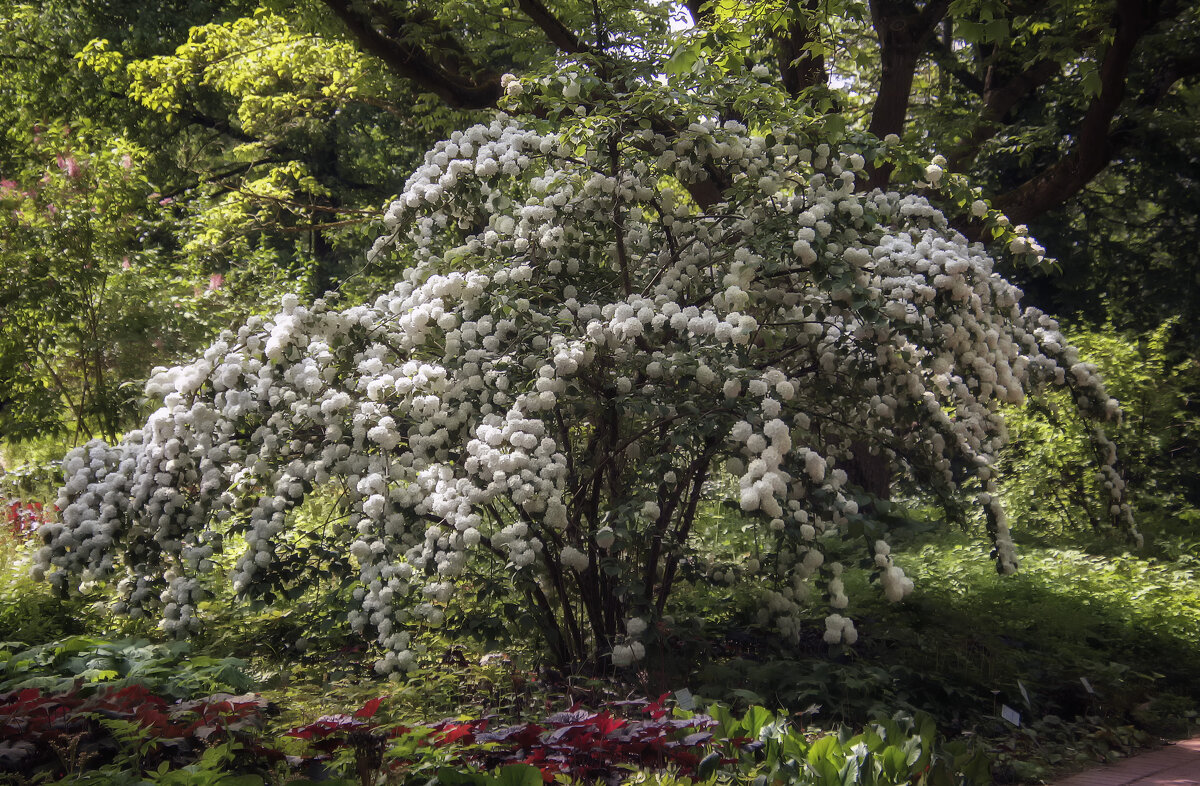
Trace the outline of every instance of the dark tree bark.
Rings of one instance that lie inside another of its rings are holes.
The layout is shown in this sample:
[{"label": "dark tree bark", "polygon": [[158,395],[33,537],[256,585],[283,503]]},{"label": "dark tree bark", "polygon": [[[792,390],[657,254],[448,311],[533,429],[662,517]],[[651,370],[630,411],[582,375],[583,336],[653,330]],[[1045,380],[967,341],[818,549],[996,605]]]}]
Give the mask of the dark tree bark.
[{"label": "dark tree bark", "polygon": [[996,64],[989,66],[979,91],[983,101],[983,109],[978,123],[965,140],[947,156],[951,169],[962,169],[977,155],[982,145],[997,134],[1003,127],[1004,118],[1023,100],[1061,71],[1061,65],[1050,59],[1037,59],[1011,77],[1005,78]]},{"label": "dark tree bark", "polygon": [[860,441],[852,444],[852,459],[844,467],[847,473],[848,482],[860,488],[877,498],[884,500],[890,499],[892,468],[887,456],[881,451],[872,455],[870,443]]},{"label": "dark tree bark", "polygon": [[819,28],[814,18],[820,7],[820,0],[794,0],[789,5],[791,18],[785,34],[775,39],[783,85],[789,94],[795,97],[808,88],[829,83],[824,56],[812,52],[811,45],[819,41]]},{"label": "dark tree bark", "polygon": [[539,0],[518,0],[518,4],[522,11],[545,33],[547,38],[560,50],[568,54],[575,54],[593,51],[590,47],[582,43],[576,34],[568,28]]},{"label": "dark tree bark", "polygon": [[997,198],[996,203],[1014,222],[1025,223],[1058,206],[1080,191],[1110,163],[1114,149],[1110,135],[1112,123],[1124,97],[1129,66],[1136,47],[1143,34],[1157,21],[1150,4],[1144,0],[1119,0],[1113,22],[1115,34],[1100,66],[1100,91],[1093,99],[1074,135],[1074,144],[1068,154],[1021,185]]},{"label": "dark tree bark", "polygon": [[684,5],[688,10],[693,20],[693,23],[698,26],[710,24],[712,19],[712,8],[708,0],[684,0]]},{"label": "dark tree bark", "polygon": [[[890,134],[902,135],[906,119],[915,71],[931,37],[949,8],[950,0],[928,0],[922,8],[907,0],[871,0],[870,5],[873,26],[879,40],[881,72],[880,81],[869,127],[870,132],[881,139]],[[890,167],[878,167],[871,172],[868,187],[884,187],[890,178]]]}]

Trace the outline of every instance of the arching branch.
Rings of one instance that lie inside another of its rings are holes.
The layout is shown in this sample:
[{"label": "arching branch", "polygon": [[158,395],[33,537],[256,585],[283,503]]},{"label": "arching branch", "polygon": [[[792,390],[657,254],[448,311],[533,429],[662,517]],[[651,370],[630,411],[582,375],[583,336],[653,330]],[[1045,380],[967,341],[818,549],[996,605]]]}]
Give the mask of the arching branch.
[{"label": "arching branch", "polygon": [[1100,89],[1073,135],[1074,145],[1067,155],[1014,189],[998,197],[995,203],[1016,222],[1027,222],[1055,207],[1079,192],[1110,163],[1114,150],[1110,133],[1111,125],[1124,97],[1129,66],[1138,42],[1156,20],[1145,0],[1119,0],[1113,22],[1115,34],[1100,66]]},{"label": "arching branch", "polygon": [[550,42],[563,52],[569,54],[578,54],[592,51],[591,47],[581,42],[576,34],[568,28],[539,0],[518,0],[518,6],[546,35]]},{"label": "arching branch", "polygon": [[465,58],[465,48],[443,36],[439,37],[439,44],[450,43],[456,57],[436,56],[426,48],[411,42],[402,33],[405,26],[419,21],[398,16],[393,12],[380,9],[375,13],[359,11],[359,5],[348,0],[321,0],[344,23],[348,31],[365,50],[379,58],[397,75],[410,79],[420,88],[436,95],[452,107],[467,109],[492,107],[501,95],[500,75],[486,68],[477,68],[478,76],[471,76],[452,66],[457,58]]},{"label": "arching branch", "polygon": [[981,88],[983,107],[978,123],[958,147],[948,157],[951,168],[960,169],[975,157],[982,145],[997,134],[1003,126],[1004,117],[1023,99],[1027,97],[1061,71],[1061,65],[1053,59],[1045,58],[1035,60],[1009,79],[1004,79],[996,66],[989,67]]}]

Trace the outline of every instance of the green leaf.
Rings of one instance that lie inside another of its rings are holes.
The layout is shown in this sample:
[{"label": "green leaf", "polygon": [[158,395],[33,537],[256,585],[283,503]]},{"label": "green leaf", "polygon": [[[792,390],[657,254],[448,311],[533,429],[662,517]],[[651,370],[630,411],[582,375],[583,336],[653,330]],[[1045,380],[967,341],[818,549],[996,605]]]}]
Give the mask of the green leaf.
[{"label": "green leaf", "polygon": [[845,763],[839,773],[840,786],[854,786],[859,783],[861,765],[861,761],[856,757],[851,757]]},{"label": "green leaf", "polygon": [[908,758],[902,748],[892,744],[876,755],[882,766],[883,773],[889,781],[901,782],[901,776],[908,772]]},{"label": "green leaf", "polygon": [[815,762],[811,760],[812,756],[812,752],[810,750],[810,766],[819,779],[816,783],[821,784],[821,786],[841,786],[840,769],[835,763],[828,759],[824,758],[819,759]]},{"label": "green leaf", "polygon": [[495,782],[494,778],[483,773],[474,773],[464,772],[452,767],[444,766],[437,769],[436,781],[447,786],[480,786]]},{"label": "green leaf", "polygon": [[679,76],[690,72],[692,68],[699,58],[703,48],[701,40],[692,40],[676,48],[664,66],[664,70],[668,75]]},{"label": "green leaf", "polygon": [[838,139],[845,133],[846,127],[846,118],[841,114],[828,114],[823,118],[825,129],[829,139],[834,140]]},{"label": "green leaf", "polygon": [[829,735],[819,739],[813,743],[808,752],[807,759],[809,763],[815,766],[820,762],[828,761],[836,754],[841,752],[841,747],[835,735]]},{"label": "green leaf", "polygon": [[537,767],[527,764],[512,764],[501,767],[498,776],[495,780],[496,786],[542,786],[543,780],[541,772]]},{"label": "green leaf", "polygon": [[227,776],[222,778],[217,782],[217,786],[263,786],[264,782],[260,776],[254,775],[241,775],[239,776]]},{"label": "green leaf", "polygon": [[955,34],[970,43],[976,43],[981,42],[984,38],[984,26],[980,23],[959,19],[955,23]]},{"label": "green leaf", "polygon": [[774,719],[774,715],[763,707],[755,705],[750,707],[741,722],[748,735],[757,738],[762,729]]},{"label": "green leaf", "polygon": [[704,781],[712,777],[721,759],[720,753],[716,752],[712,752],[703,758],[698,765],[696,774],[697,780]]}]

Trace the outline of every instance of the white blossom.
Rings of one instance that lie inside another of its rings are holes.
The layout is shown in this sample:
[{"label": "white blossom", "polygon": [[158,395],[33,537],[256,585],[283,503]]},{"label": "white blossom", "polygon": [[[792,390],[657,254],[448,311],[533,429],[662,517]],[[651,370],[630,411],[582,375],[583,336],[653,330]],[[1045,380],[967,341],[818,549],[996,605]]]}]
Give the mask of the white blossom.
[{"label": "white blossom", "polygon": [[[405,269],[395,286],[366,303],[337,306],[332,296],[308,305],[289,295],[271,318],[253,317],[190,364],[156,371],[145,390],[162,405],[118,446],[88,443],[65,458],[60,520],[45,524],[31,573],[65,589],[86,581],[119,580],[121,612],[160,618],[164,629],[181,634],[200,627],[206,587],[225,579],[213,556],[239,543],[228,578],[237,592],[259,598],[286,567],[285,555],[303,546],[290,529],[296,509],[314,494],[338,507],[323,545],[349,554],[356,584],[347,621],[379,643],[381,674],[413,667],[422,629],[441,626],[462,576],[487,574],[524,596],[572,587],[618,572],[613,587],[651,579],[697,555],[692,540],[652,550],[655,534],[685,524],[688,494],[723,486],[705,481],[729,472],[740,508],[768,546],[742,567],[707,565],[699,572],[721,582],[779,580],[762,613],[794,640],[810,583],[824,577],[834,609],[848,608],[844,582],[824,561],[861,509],[847,469],[859,444],[952,498],[978,489],[1000,570],[1011,573],[1019,563],[1006,517],[991,488],[994,458],[1007,439],[1000,409],[1053,384],[1069,388],[1084,414],[1100,422],[1119,418],[1119,406],[1042,313],[1019,309],[1020,290],[1001,278],[983,245],[968,243],[924,197],[859,187],[871,139],[855,137],[845,153],[814,137],[809,123],[772,127],[773,146],[738,122],[716,123],[707,104],[674,93],[672,111],[693,113],[672,138],[632,125],[612,156],[609,125],[581,122],[550,133],[502,114],[436,144],[385,215],[387,234],[370,252]],[[622,668],[644,658],[642,618],[630,617],[623,633],[611,614],[592,654]],[[889,599],[902,600],[913,588],[886,546],[860,540]],[[1116,524],[1135,534],[1111,442],[1095,432]],[[712,165],[737,173],[722,204],[701,206],[689,192]],[[854,623],[835,612],[826,619],[826,642],[854,644]],[[573,100],[591,84],[569,67],[551,86]],[[537,82],[504,76],[505,102],[537,91]],[[1040,253],[1035,241],[1014,230],[1012,252]],[[945,163],[934,160],[924,173],[936,185]]]}]

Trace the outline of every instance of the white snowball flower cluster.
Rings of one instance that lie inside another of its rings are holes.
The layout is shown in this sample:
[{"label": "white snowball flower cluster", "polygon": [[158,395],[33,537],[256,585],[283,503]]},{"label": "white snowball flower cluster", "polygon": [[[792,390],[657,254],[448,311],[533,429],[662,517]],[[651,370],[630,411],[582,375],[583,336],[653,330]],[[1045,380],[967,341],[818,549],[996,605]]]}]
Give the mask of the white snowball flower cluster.
[{"label": "white snowball flower cluster", "polygon": [[624,643],[617,644],[612,648],[611,659],[615,667],[621,668],[629,666],[645,658],[646,652],[645,644],[638,640],[648,630],[648,625],[644,619],[637,617],[633,617],[625,620],[625,627],[626,639]]},{"label": "white snowball flower cluster", "polygon": [[633,641],[627,644],[619,644],[613,647],[611,658],[614,666],[621,668],[629,666],[645,657],[645,648],[643,643],[638,641]]},{"label": "white snowball flower cluster", "polygon": [[[228,577],[237,591],[256,598],[304,581],[311,563],[357,579],[349,622],[379,641],[381,674],[411,668],[421,629],[442,624],[460,581],[494,581],[529,601],[555,655],[565,663],[603,657],[622,667],[644,658],[648,623],[663,616],[682,562],[694,554],[697,512],[716,472],[735,473],[741,510],[762,525],[767,549],[742,568],[700,571],[715,580],[770,584],[764,615],[793,639],[813,581],[822,580],[834,610],[848,607],[839,566],[826,564],[826,552],[865,516],[866,493],[851,482],[855,445],[863,445],[948,500],[978,494],[1003,572],[1018,564],[990,468],[1007,435],[998,410],[1049,383],[1069,387],[1084,411],[1102,421],[1118,413],[1099,381],[1042,314],[1018,308],[1019,291],[999,276],[983,246],[968,244],[923,197],[861,189],[861,171],[876,149],[863,138],[838,151],[798,125],[759,135],[673,99],[662,110],[676,113],[669,130],[589,122],[551,132],[502,115],[435,145],[386,214],[388,231],[371,256],[403,260],[402,280],[372,302],[344,308],[286,298],[279,313],[225,335],[192,364],[158,372],[146,387],[163,405],[118,447],[92,443],[68,456],[60,522],[45,525],[34,571],[64,589],[91,580],[120,580],[120,611],[157,616],[168,631],[192,631],[221,554],[237,548]],[[335,500],[339,514],[323,533],[295,532],[292,514],[311,494]],[[897,601],[913,588],[882,544],[861,543],[879,565],[883,593]],[[1116,519],[1131,528],[1113,452],[1098,433]],[[850,619],[832,614],[825,639],[852,644],[857,634]],[[723,171],[721,201],[711,205],[694,195]],[[581,82],[569,77],[560,91],[570,101]],[[507,79],[509,96],[523,94],[521,81]],[[326,556],[310,559],[315,538]]]},{"label": "white snowball flower cluster", "polygon": [[857,641],[858,635],[857,631],[852,620],[841,615],[835,613],[827,616],[825,621],[826,629],[823,637],[824,641],[830,644],[836,644],[843,643],[851,645]]},{"label": "white snowball flower cluster", "polygon": [[905,575],[903,570],[894,564],[890,555],[890,546],[885,540],[877,540],[874,546],[874,559],[876,566],[880,568],[880,582],[883,588],[885,597],[891,602],[901,602],[913,589],[914,585],[912,580]]}]

